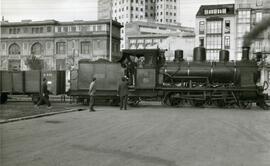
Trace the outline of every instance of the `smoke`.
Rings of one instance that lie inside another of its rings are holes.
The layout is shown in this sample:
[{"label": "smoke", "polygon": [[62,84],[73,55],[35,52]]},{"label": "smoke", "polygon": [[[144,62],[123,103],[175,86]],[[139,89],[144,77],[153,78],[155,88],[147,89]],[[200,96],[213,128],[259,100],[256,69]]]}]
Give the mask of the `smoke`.
[{"label": "smoke", "polygon": [[267,18],[263,19],[262,20],[262,21],[255,26],[249,33],[244,36],[243,46],[246,47],[250,47],[251,43],[252,45],[252,40],[255,38],[261,33],[269,27],[270,27],[270,17]]}]

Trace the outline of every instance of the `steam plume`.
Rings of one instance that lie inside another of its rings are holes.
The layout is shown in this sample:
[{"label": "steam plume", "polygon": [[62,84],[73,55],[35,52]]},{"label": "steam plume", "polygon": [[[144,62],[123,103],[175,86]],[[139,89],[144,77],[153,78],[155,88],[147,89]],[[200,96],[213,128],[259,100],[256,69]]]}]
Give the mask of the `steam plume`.
[{"label": "steam plume", "polygon": [[269,27],[270,27],[270,17],[269,17],[265,19],[261,19],[263,20],[255,26],[251,31],[244,36],[243,46],[246,47],[250,47],[251,43],[252,45],[252,40],[255,38],[261,33]]}]

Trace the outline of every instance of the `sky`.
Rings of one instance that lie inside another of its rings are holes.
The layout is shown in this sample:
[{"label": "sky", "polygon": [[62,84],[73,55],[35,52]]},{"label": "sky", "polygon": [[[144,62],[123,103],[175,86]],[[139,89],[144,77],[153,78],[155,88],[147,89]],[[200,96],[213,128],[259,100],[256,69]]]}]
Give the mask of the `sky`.
[{"label": "sky", "polygon": [[[29,19],[35,21],[53,19],[60,21],[85,20],[97,20],[97,0],[1,0],[1,19],[3,15],[5,19],[11,22],[25,20]],[[223,4],[234,3],[234,0],[180,0],[180,21],[183,26],[189,26],[194,27],[195,23],[195,17],[200,5],[213,4]]]}]

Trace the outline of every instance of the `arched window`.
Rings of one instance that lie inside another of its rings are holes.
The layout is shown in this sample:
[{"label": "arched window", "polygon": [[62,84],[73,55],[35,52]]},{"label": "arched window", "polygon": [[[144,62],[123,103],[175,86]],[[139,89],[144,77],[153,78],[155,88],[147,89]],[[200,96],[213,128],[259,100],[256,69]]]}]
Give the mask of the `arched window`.
[{"label": "arched window", "polygon": [[20,54],[20,48],[18,44],[14,43],[10,45],[9,50],[9,54],[12,55],[16,55]]},{"label": "arched window", "polygon": [[32,55],[41,55],[42,53],[42,45],[40,43],[36,43],[32,45],[31,52]]}]

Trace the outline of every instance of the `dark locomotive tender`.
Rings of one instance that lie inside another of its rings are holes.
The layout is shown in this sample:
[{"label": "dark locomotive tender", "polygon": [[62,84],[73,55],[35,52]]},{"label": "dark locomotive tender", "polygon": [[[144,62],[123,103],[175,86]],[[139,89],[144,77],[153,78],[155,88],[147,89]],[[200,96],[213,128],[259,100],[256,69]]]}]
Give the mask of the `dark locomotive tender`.
[{"label": "dark locomotive tender", "polygon": [[205,104],[223,107],[237,105],[241,108],[247,108],[251,107],[252,103],[256,103],[260,107],[264,109],[268,109],[262,87],[256,85],[260,77],[257,62],[253,60],[249,60],[249,47],[243,48],[243,55],[241,61],[229,62],[229,52],[225,50],[220,51],[220,62],[207,62],[205,48],[201,47],[194,48],[194,61],[188,62],[183,60],[183,51],[179,50],[175,51],[175,61],[166,63],[164,54],[165,50],[156,49],[148,50],[123,50],[123,55],[120,61],[122,69],[118,63],[104,62],[92,62],[85,60],[79,62],[79,70],[71,75],[71,86],[70,95],[82,98],[87,98],[87,92],[89,83],[92,77],[98,77],[97,97],[111,99],[112,103],[117,103],[117,88],[120,78],[125,74],[129,79],[129,92],[130,90],[129,101],[132,104],[138,104],[141,99],[150,98],[160,99],[165,104],[173,106],[179,106],[188,103],[194,106],[201,106]]}]

